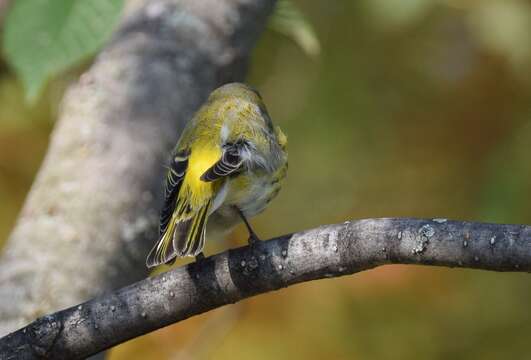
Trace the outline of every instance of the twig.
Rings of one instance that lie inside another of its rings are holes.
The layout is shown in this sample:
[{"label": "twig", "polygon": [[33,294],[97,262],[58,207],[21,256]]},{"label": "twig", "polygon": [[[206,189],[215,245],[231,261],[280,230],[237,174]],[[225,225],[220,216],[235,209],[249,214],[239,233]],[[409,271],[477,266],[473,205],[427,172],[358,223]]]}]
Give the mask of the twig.
[{"label": "twig", "polygon": [[490,224],[473,222],[449,221],[445,219],[370,219],[325,226],[227,251],[147,279],[81,304],[41,318],[0,340],[0,359],[33,359],[42,356],[55,359],[80,359],[127,340],[190,317],[252,296],[307,281],[351,274],[385,264],[416,264],[471,268],[498,271],[531,272],[531,226]]}]

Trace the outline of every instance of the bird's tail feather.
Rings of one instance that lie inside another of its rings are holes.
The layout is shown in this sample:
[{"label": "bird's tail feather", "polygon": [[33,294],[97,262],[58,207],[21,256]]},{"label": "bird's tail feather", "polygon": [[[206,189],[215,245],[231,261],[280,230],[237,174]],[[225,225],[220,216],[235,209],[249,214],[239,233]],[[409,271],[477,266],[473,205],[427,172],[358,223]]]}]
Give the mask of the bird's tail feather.
[{"label": "bird's tail feather", "polygon": [[161,236],[147,257],[146,264],[148,268],[173,262],[176,257],[197,256],[203,249],[205,242],[206,225],[211,204],[209,200],[205,205],[201,207],[196,211],[190,213],[186,219],[176,219],[176,212],[172,217],[165,232]]}]

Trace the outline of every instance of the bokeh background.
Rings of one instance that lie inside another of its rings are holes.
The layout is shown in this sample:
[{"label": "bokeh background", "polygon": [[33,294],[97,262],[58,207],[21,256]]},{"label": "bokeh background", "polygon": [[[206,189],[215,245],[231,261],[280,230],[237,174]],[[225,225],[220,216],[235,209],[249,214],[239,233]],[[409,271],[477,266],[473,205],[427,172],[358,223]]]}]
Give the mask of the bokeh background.
[{"label": "bokeh background", "polygon": [[[437,217],[506,223],[531,223],[531,1],[519,0],[370,0],[302,1],[294,1],[314,30],[321,49],[306,48],[270,25],[255,50],[248,80],[261,91],[274,121],[284,129],[289,139],[290,169],[286,186],[268,210],[252,222],[263,238],[350,219],[381,217]],[[425,359],[497,359],[530,357],[531,332],[531,283],[529,275],[413,266],[386,266],[352,276],[308,283],[250,299],[171,326],[119,346],[111,351],[110,359]],[[88,59],[54,77],[33,103],[28,102],[20,79],[2,54],[0,70],[0,246],[7,238],[43,157],[64,89],[91,63]],[[229,239],[231,246],[244,243],[246,231],[239,227]],[[221,245],[211,245],[208,252],[220,251]]]}]

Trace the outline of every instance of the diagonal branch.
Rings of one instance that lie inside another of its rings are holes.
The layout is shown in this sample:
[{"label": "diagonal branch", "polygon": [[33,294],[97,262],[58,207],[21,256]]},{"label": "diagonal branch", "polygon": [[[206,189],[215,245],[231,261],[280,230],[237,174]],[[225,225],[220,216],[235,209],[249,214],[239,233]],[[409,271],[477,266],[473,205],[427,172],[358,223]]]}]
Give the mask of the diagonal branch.
[{"label": "diagonal branch", "polygon": [[490,224],[473,222],[449,221],[445,219],[370,219],[325,226],[231,250],[141,281],[119,290],[96,298],[80,305],[41,318],[0,340],[0,359],[33,359],[42,356],[57,359],[80,359],[127,340],[190,317],[252,296],[310,280],[348,275],[385,264],[416,264],[471,268],[498,271],[512,271],[531,272],[531,226]]}]

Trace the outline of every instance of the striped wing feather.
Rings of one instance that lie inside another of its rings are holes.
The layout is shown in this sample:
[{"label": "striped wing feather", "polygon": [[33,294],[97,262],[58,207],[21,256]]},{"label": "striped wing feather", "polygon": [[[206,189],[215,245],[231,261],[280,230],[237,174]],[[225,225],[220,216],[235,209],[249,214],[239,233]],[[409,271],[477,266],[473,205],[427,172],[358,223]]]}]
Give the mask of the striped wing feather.
[{"label": "striped wing feather", "polygon": [[169,222],[172,217],[173,211],[175,209],[176,201],[187,167],[188,167],[189,151],[184,151],[175,154],[172,158],[168,170],[165,183],[164,192],[164,204],[160,214],[159,233],[159,237],[162,237],[166,231]]},{"label": "striped wing feather", "polygon": [[238,144],[234,144],[225,148],[220,160],[218,161],[211,167],[201,176],[201,180],[207,182],[211,182],[216,180],[236,173],[240,171],[242,167],[243,161],[242,157],[240,155],[240,147]]},{"label": "striped wing feather", "polygon": [[172,157],[169,164],[164,187],[164,203],[160,213],[159,232],[159,238],[147,257],[146,264],[148,268],[171,262],[177,253],[173,244],[173,236],[182,236],[181,234],[186,234],[187,229],[191,220],[177,222],[175,210],[177,205],[177,201],[180,188],[187,169],[190,152],[186,149],[185,151],[175,152]]}]

